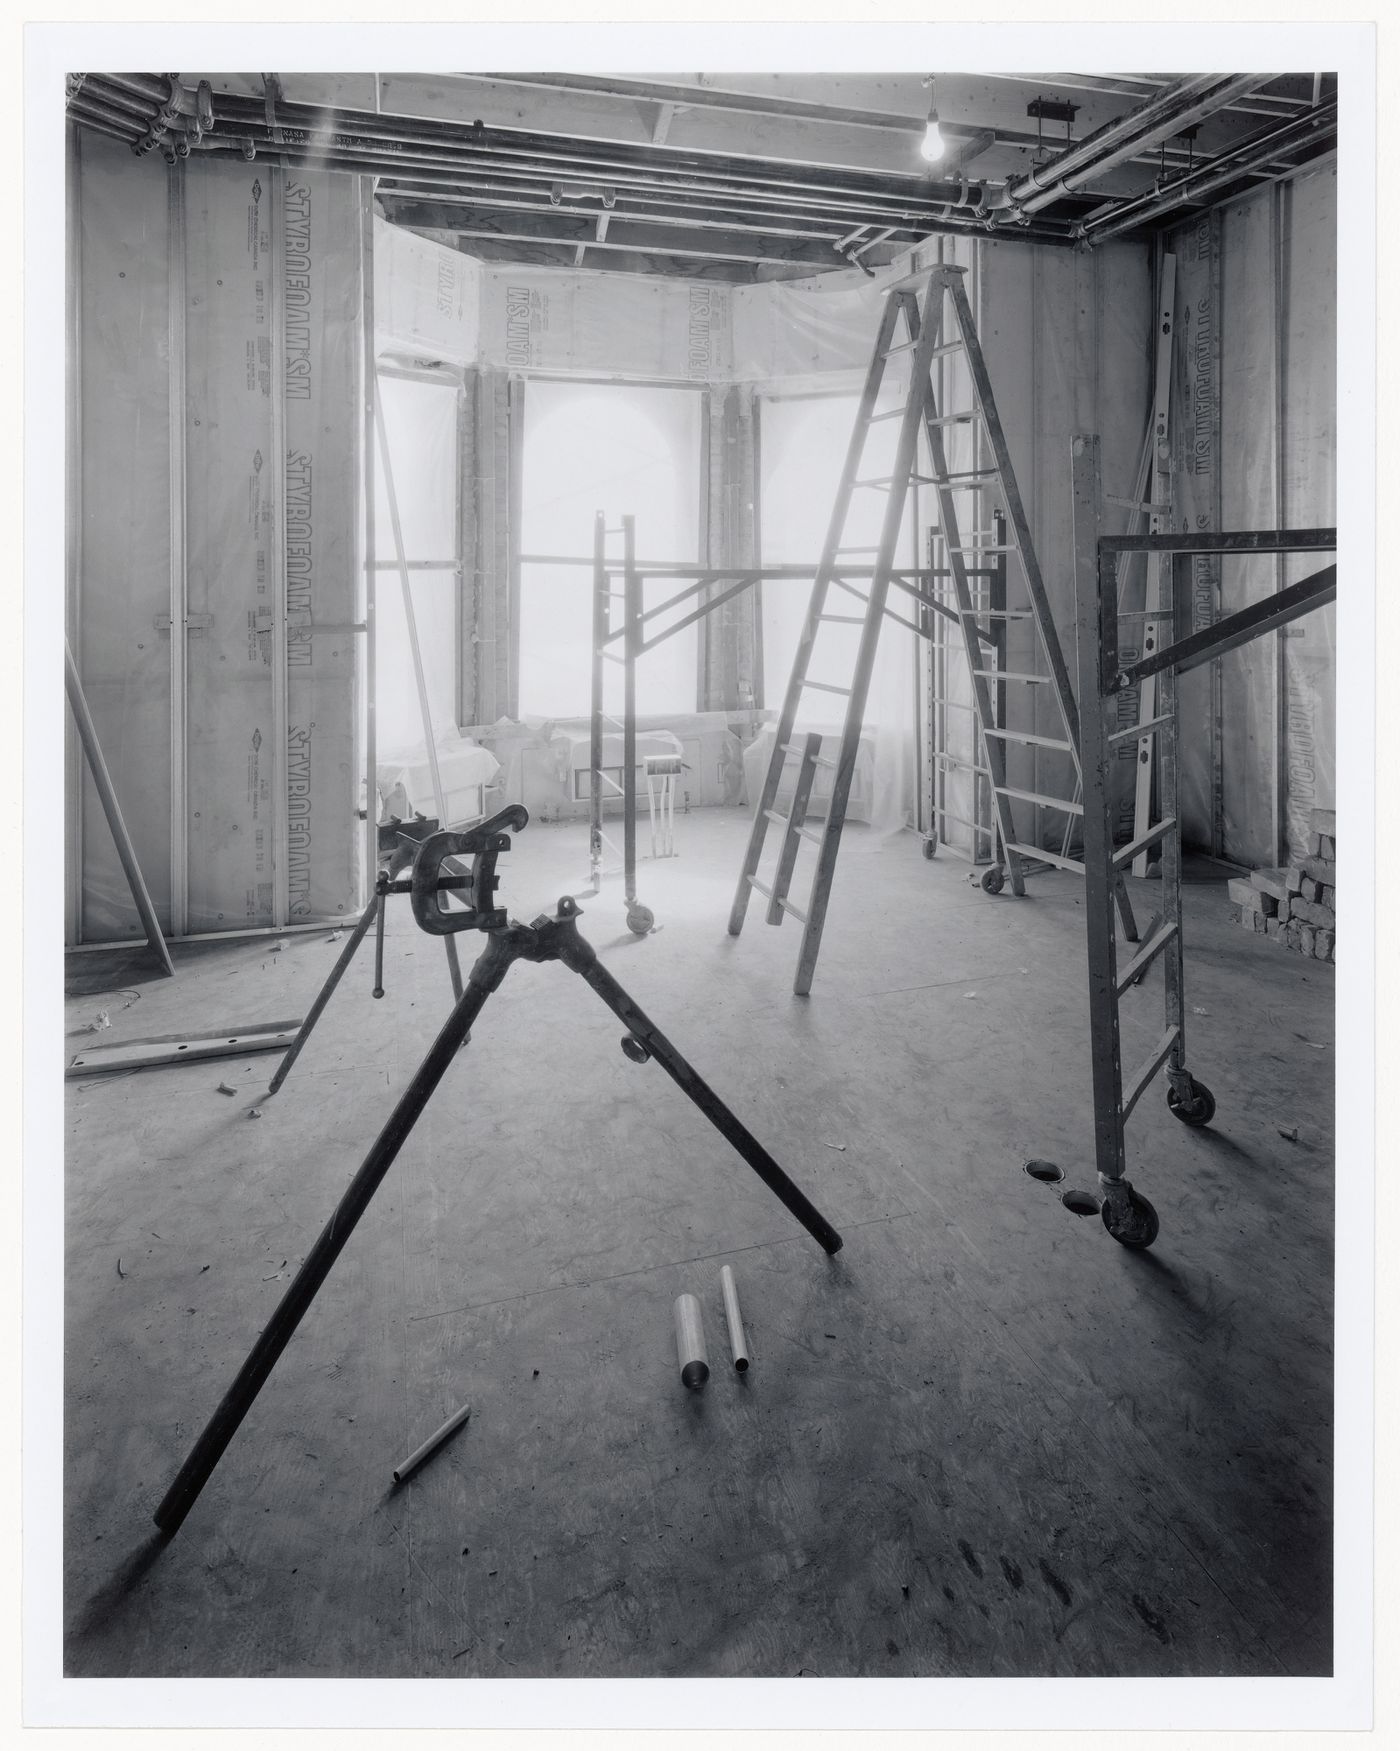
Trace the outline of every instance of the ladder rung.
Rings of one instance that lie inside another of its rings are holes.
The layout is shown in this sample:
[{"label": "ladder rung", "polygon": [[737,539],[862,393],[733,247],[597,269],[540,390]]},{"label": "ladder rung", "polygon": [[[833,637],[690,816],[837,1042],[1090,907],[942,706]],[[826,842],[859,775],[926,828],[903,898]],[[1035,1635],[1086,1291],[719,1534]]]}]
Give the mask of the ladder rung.
[{"label": "ladder rung", "polygon": [[1026,684],[1049,684],[1051,677],[1019,672],[1000,671],[993,669],[973,669],[972,674],[998,681],[1008,681]]},{"label": "ladder rung", "polygon": [[970,607],[959,611],[966,617],[1013,620],[1034,618],[1034,610],[1000,610],[982,607]]},{"label": "ladder rung", "polygon": [[861,625],[865,625],[865,617],[860,616],[822,613],[817,618],[821,621],[825,621]]},{"label": "ladder rung", "polygon": [[808,915],[784,896],[775,896],[770,885],[762,881],[756,876],[750,875],[747,879],[751,887],[771,900],[776,898],[776,903],[800,921],[805,923]]},{"label": "ladder rung", "polygon": [[993,826],[973,820],[941,805],[934,804],[932,812],[940,818],[952,820],[968,827],[981,834],[990,835],[994,830]]},{"label": "ladder rung", "polygon": [[967,770],[978,774],[990,779],[992,775],[988,767],[976,763],[963,760],[958,757],[940,752],[935,755],[935,759],[946,769]]},{"label": "ladder rung", "polygon": [[927,425],[945,426],[970,422],[976,419],[984,417],[979,410],[968,410],[925,420]]},{"label": "ladder rung", "polygon": [[907,413],[909,403],[900,406],[872,414],[869,419],[868,423],[872,424],[898,417],[901,417]]},{"label": "ladder rung", "polygon": [[1122,1096],[1120,1108],[1120,1123],[1125,1122],[1142,1094],[1167,1058],[1180,1035],[1180,1028],[1174,1024],[1162,1035],[1152,1053],[1127,1082]]},{"label": "ladder rung", "polygon": [[798,836],[820,845],[823,837],[821,830],[804,825],[793,828],[791,817],[783,814],[777,809],[769,808],[764,811],[767,818],[779,825],[796,832]]},{"label": "ladder rung", "polygon": [[806,679],[804,679],[802,686],[809,688],[847,697],[851,695],[853,688]]},{"label": "ladder rung", "polygon": [[1074,752],[1072,744],[1065,740],[1045,737],[1027,733],[995,728],[985,728],[983,733],[1004,740],[1031,746],[1043,747],[1069,753]]},{"label": "ladder rung", "polygon": [[1141,836],[1113,853],[1112,863],[1115,869],[1125,867],[1134,861],[1136,857],[1176,829],[1178,824],[1176,817],[1167,817],[1144,832]]},{"label": "ladder rung", "polygon": [[950,552],[977,554],[996,554],[1017,552],[1015,544],[996,544],[992,545],[974,544],[965,544],[949,548]]},{"label": "ladder rung", "polygon": [[933,695],[929,697],[931,704],[942,709],[952,709],[972,713],[977,712],[977,706],[973,703],[967,703],[948,699],[942,696]]},{"label": "ladder rung", "polygon": [[[838,762],[833,758],[819,754],[813,757],[814,766],[835,770]],[[805,746],[794,743],[783,744],[783,751],[785,756],[805,754]]]},{"label": "ladder rung", "polygon": [[852,488],[862,488],[887,490],[895,477],[871,477],[867,479],[855,479],[852,483]]},{"label": "ladder rung", "polygon": [[1116,992],[1120,996],[1132,985],[1158,955],[1176,936],[1178,928],[1174,921],[1166,924],[1142,946],[1125,968],[1117,975]]},{"label": "ladder rung", "polygon": [[1043,849],[1009,841],[1006,848],[1025,858],[1046,862],[1056,867],[1081,875],[1085,872],[1083,862]]},{"label": "ladder rung", "polygon": [[1053,797],[1040,793],[1024,791],[1014,787],[993,785],[999,794],[1009,796],[1060,812],[1079,815],[1084,813],[1083,804],[1066,799]]}]

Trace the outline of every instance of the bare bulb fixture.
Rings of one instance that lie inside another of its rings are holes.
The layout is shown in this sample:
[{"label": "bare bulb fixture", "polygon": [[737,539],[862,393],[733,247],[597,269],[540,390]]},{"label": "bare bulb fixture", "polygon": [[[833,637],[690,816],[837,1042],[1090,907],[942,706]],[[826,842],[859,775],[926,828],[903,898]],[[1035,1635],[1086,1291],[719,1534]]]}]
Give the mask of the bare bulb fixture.
[{"label": "bare bulb fixture", "polygon": [[933,76],[928,76],[924,82],[928,85],[930,92],[929,107],[925,131],[920,147],[921,156],[926,162],[935,163],[943,157],[946,149],[946,143],[940,128],[936,104],[936,96]]}]

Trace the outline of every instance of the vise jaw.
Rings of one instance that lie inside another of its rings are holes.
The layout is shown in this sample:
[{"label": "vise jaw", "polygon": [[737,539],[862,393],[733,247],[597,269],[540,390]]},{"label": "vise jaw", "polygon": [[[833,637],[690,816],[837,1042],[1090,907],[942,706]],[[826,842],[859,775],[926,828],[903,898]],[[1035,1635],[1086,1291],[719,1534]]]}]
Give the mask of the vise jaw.
[{"label": "vise jaw", "polygon": [[[424,839],[413,862],[410,892],[415,921],[426,933],[445,936],[468,930],[492,931],[506,928],[508,914],[494,905],[497,877],[495,868],[497,855],[510,849],[511,839],[506,829],[523,830],[530,816],[522,805],[512,805],[471,829],[437,831]],[[442,873],[445,863],[468,856],[472,857],[471,872]],[[457,894],[465,903],[465,909],[448,909],[443,898],[448,892]]]}]

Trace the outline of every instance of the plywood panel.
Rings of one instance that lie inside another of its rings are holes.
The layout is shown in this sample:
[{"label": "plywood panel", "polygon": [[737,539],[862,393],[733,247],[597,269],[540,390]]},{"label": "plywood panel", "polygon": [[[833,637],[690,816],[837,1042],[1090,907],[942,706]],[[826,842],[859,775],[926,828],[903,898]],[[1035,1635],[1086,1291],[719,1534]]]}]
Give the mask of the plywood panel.
[{"label": "plywood panel", "polygon": [[[163,166],[136,162],[123,146],[87,131],[73,147],[78,154],[78,247],[82,264],[77,306],[82,438],[77,486],[81,519],[76,662],[136,854],[162,925],[169,925],[169,638],[155,623],[169,608],[170,537],[167,280],[168,184]],[[94,941],[143,933],[90,777],[84,772],[82,783],[82,907],[85,937]]]}]

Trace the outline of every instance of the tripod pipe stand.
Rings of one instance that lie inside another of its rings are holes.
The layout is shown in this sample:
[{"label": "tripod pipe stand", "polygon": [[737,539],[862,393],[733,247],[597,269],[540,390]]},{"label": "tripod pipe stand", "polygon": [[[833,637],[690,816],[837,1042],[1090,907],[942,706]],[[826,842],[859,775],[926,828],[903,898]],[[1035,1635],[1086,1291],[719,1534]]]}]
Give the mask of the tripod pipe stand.
[{"label": "tripod pipe stand", "polygon": [[[654,1058],[830,1255],[841,1249],[842,1238],[641,1008],[598,962],[594,949],[578,933],[579,908],[569,895],[559,899],[555,917],[541,916],[528,926],[508,921],[506,913],[494,907],[495,858],[512,843],[501,827],[524,828],[529,815],[516,805],[472,830],[440,832],[425,840],[414,864],[410,888],[417,923],[431,934],[448,935],[469,928],[486,932],[486,943],[450,1015],[156,1511],[155,1522],[166,1533],[177,1531],[251,1406],[492,992],[498,989],[514,961],[560,961],[580,975],[629,1030],[621,1043],[625,1054],[639,1064]],[[474,856],[470,877],[441,877],[443,861],[461,853]],[[468,911],[445,911],[442,904],[443,891],[465,889]]]}]

